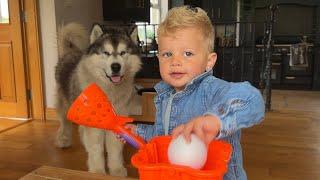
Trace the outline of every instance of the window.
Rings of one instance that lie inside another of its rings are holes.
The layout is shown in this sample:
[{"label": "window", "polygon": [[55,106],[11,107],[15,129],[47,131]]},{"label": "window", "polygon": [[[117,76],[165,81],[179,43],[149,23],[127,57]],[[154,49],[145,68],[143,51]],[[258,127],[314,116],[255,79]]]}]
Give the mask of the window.
[{"label": "window", "polygon": [[158,26],[163,16],[164,17],[165,16],[168,9],[168,0],[161,0],[163,1],[157,0],[150,0],[150,23],[142,22],[137,22],[136,24],[138,27],[138,35],[140,43],[140,45],[142,48],[143,53],[148,54],[155,54],[157,51],[157,39],[156,34]]},{"label": "window", "polygon": [[8,0],[0,0],[0,24],[9,23],[9,15],[8,4]]}]

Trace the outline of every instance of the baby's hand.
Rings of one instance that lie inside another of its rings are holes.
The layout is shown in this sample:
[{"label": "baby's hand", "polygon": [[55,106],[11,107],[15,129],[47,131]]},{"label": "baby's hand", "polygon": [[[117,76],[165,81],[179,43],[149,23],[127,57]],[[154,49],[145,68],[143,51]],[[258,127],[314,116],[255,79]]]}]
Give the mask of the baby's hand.
[{"label": "baby's hand", "polygon": [[[136,125],[132,124],[126,124],[125,127],[125,129],[129,129],[130,130],[132,134],[137,135],[136,132]],[[119,140],[123,143],[126,143],[125,139],[121,137],[121,136],[117,134],[116,136],[118,139]]]},{"label": "baby's hand", "polygon": [[207,116],[200,116],[189,121],[188,123],[180,125],[173,130],[172,135],[173,139],[180,135],[182,133],[187,142],[191,141],[190,135],[193,133],[196,135],[207,145],[216,137],[219,132],[221,125],[220,119],[218,117],[210,115],[205,115]]}]

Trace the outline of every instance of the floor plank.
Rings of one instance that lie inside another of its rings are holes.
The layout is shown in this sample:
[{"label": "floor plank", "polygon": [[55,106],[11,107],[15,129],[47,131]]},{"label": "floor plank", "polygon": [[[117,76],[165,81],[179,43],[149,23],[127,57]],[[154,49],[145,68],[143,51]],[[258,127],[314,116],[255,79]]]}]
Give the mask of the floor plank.
[{"label": "floor plank", "polygon": [[28,122],[29,121],[21,120],[15,120],[3,118],[0,118],[0,133],[5,131],[8,130],[9,130],[23,124]]},{"label": "floor plank", "polygon": [[320,173],[318,169],[320,164],[320,96],[320,92],[304,91],[295,91],[273,90],[272,111],[267,113],[266,117],[262,124],[245,130],[244,129],[242,139],[244,158],[244,163],[248,176],[248,180],[272,180],[315,180],[320,179]]}]

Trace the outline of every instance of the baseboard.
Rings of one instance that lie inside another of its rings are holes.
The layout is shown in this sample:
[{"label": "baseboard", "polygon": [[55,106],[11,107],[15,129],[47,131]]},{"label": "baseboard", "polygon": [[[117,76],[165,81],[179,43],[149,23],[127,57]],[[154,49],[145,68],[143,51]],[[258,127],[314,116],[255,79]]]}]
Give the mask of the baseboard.
[{"label": "baseboard", "polygon": [[58,120],[56,110],[55,108],[46,108],[45,113],[46,113],[45,118],[46,116],[46,120]]}]

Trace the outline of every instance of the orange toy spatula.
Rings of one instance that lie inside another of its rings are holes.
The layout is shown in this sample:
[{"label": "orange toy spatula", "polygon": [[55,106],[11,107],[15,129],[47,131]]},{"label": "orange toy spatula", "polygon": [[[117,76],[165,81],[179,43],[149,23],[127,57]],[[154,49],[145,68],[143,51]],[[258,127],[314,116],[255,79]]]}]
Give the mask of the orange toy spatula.
[{"label": "orange toy spatula", "polygon": [[118,134],[123,138],[131,145],[138,149],[142,147],[145,143],[141,137],[135,135],[129,130],[123,127],[125,124],[134,120],[128,117],[117,116],[111,103],[108,98],[102,90],[95,84],[90,84],[76,99],[71,106],[67,114],[67,118],[77,124],[91,127],[103,129],[110,130]]}]

